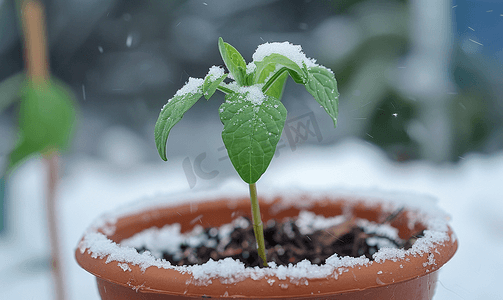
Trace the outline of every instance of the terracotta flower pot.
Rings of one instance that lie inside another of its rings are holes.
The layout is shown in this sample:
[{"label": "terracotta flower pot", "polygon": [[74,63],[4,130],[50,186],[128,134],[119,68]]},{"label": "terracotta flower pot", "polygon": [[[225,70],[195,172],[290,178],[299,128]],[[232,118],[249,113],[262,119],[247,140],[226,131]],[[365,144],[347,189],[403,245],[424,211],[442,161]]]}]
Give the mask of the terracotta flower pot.
[{"label": "terracotta flower pot", "polygon": [[[426,228],[425,235],[431,237],[418,239],[412,249],[389,253],[380,250],[376,260],[365,263],[355,259],[345,262],[345,258],[340,258],[335,265],[309,266],[315,269],[293,269],[308,274],[307,278],[294,278],[286,276],[277,269],[270,272],[259,269],[242,269],[234,274],[219,277],[214,274],[205,274],[209,277],[202,281],[192,270],[173,266],[145,254],[135,254],[135,250],[120,246],[120,241],[153,226],[161,228],[166,224],[181,223],[182,232],[192,229],[196,221],[204,226],[217,226],[231,222],[237,215],[249,215],[250,205],[248,198],[226,198],[196,203],[159,206],[107,220],[102,220],[86,232],[75,252],[76,258],[81,267],[96,276],[99,292],[103,300],[130,299],[192,299],[233,297],[267,299],[322,299],[425,300],[433,297],[439,270],[454,254],[457,248],[457,240],[451,228],[446,225],[443,215],[432,216],[420,209],[407,206],[392,222],[392,226],[398,229],[400,238],[406,239]],[[300,210],[305,209],[326,217],[350,213],[357,217],[381,223],[401,205],[369,200],[365,197],[347,197],[298,195],[300,196],[277,197],[261,202],[262,220],[297,216]]]}]

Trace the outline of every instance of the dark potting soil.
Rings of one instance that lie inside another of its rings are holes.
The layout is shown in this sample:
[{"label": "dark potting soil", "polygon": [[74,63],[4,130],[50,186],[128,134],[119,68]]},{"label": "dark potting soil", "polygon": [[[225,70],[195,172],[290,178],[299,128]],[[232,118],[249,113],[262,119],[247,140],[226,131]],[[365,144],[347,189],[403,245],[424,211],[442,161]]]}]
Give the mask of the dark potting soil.
[{"label": "dark potting soil", "polygon": [[[336,253],[341,256],[359,257],[363,255],[373,261],[372,255],[379,250],[376,239],[380,239],[389,245],[399,248],[409,249],[416,239],[422,236],[422,232],[407,240],[394,239],[387,236],[370,233],[366,233],[363,228],[359,227],[354,219],[349,220],[341,224],[305,235],[301,234],[294,219],[287,219],[280,222],[273,220],[264,225],[264,236],[268,262],[274,262],[279,265],[295,264],[306,259],[315,264],[324,263],[326,259]],[[217,260],[229,257],[241,261],[248,267],[262,266],[256,249],[256,245],[252,222],[248,219],[250,225],[245,228],[234,228],[230,235],[230,241],[224,241],[225,246],[221,247],[221,241],[218,234],[218,228],[208,228],[203,231],[209,238],[216,239],[218,246],[208,247],[203,245],[192,247],[185,243],[180,246],[181,252],[175,256],[163,251],[163,258],[175,266],[203,264],[211,259]],[[136,250],[141,253],[148,250],[144,247]],[[374,239],[371,243],[369,239]]]}]

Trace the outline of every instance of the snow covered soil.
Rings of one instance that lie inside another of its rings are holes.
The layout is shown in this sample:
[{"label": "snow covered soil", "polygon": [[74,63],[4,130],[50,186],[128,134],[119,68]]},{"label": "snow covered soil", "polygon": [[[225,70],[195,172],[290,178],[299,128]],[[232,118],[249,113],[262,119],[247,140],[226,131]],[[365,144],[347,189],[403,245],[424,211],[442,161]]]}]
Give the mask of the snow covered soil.
[{"label": "snow covered soil", "polygon": [[[451,225],[457,234],[460,245],[455,257],[441,269],[435,300],[454,299],[501,299],[498,285],[503,279],[497,271],[503,269],[503,260],[496,259],[503,248],[503,202],[497,189],[503,177],[503,153],[488,156],[468,155],[458,164],[436,164],[421,162],[402,164],[390,162],[380,150],[364,142],[353,140],[347,140],[335,146],[320,148],[304,146],[293,152],[285,152],[273,161],[269,169],[257,185],[259,190],[274,186],[285,188],[293,186],[307,189],[340,186],[353,190],[361,188],[406,191],[431,194],[439,199],[439,206],[452,216]],[[198,187],[190,190],[181,166],[181,159],[173,158],[169,166],[165,163],[143,165],[127,170],[114,168],[105,163],[85,157],[66,161],[66,169],[59,191],[59,211],[63,250],[63,263],[69,299],[99,299],[93,276],[80,268],[73,259],[73,252],[83,232],[94,219],[103,213],[123,204],[154,195],[184,192],[193,193]],[[49,249],[44,214],[44,188],[43,165],[40,161],[32,160],[19,169],[7,186],[9,203],[11,234],[0,239],[0,254],[4,259],[0,260],[0,281],[5,299],[52,299],[50,268],[47,263]],[[208,182],[219,185],[219,178]],[[208,187],[203,184],[200,189]]]}]

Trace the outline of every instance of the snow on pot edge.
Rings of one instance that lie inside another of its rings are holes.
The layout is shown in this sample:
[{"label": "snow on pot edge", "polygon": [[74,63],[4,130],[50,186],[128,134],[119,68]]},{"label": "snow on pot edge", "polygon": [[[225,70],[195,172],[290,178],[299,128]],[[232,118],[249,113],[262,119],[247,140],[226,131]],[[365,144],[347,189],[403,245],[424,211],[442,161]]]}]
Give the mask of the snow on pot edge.
[{"label": "snow on pot edge", "polygon": [[[238,282],[248,278],[257,279],[274,276],[281,280],[289,279],[293,284],[307,284],[307,279],[332,277],[336,278],[351,267],[370,265],[374,263],[381,263],[387,260],[398,261],[404,260],[411,255],[415,256],[427,253],[437,244],[442,244],[449,240],[448,229],[447,225],[449,218],[445,213],[436,206],[436,202],[431,196],[410,193],[396,192],[386,192],[378,190],[354,191],[339,188],[321,191],[312,191],[293,189],[281,191],[265,188],[261,189],[261,194],[265,197],[265,201],[272,201],[276,195],[281,195],[283,199],[278,210],[292,206],[306,208],[309,204],[299,204],[299,195],[305,194],[315,199],[329,196],[333,199],[351,199],[370,207],[381,205],[384,211],[391,212],[401,207],[414,212],[412,223],[420,222],[428,228],[424,232],[424,237],[418,239],[410,249],[406,250],[402,249],[382,248],[373,255],[374,262],[364,257],[355,258],[351,257],[340,257],[335,254],[327,259],[325,264],[315,265],[306,260],[300,262],[294,265],[284,266],[279,266],[274,263],[269,263],[269,268],[247,267],[242,263],[230,258],[217,261],[210,260],[206,264],[191,266],[174,266],[164,259],[155,258],[150,252],[138,253],[135,248],[120,245],[108,239],[106,235],[96,232],[97,228],[107,228],[106,234],[113,233],[114,229],[113,224],[118,218],[132,212],[136,213],[156,207],[177,205],[182,201],[192,201],[196,203],[205,199],[234,196],[247,196],[246,191],[239,185],[230,183],[213,192],[203,191],[190,194],[174,195],[167,197],[157,196],[146,201],[121,209],[114,213],[101,217],[88,229],[78,247],[83,254],[86,250],[95,258],[107,258],[106,263],[117,262],[119,267],[128,272],[122,263],[127,263],[139,266],[143,272],[150,266],[167,269],[173,269],[183,273],[190,273],[194,279],[194,283],[202,285],[210,284],[212,279],[218,278],[222,283],[227,284]],[[430,255],[427,265],[436,265],[434,256]],[[166,198],[175,198],[179,201],[167,201]]]}]

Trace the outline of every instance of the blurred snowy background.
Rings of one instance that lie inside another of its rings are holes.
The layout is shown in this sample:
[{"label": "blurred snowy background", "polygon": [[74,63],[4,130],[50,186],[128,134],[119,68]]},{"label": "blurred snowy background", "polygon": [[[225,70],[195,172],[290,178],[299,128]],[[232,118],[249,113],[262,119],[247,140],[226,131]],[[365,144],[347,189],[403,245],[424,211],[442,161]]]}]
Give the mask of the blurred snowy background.
[{"label": "blurred snowy background", "polygon": [[[490,249],[503,250],[503,208],[498,187],[503,176],[503,52],[503,4],[498,0],[379,0],[255,0],[120,1],[116,0],[84,1],[44,0],[48,21],[51,73],[72,87],[78,99],[79,120],[71,150],[62,159],[62,179],[59,189],[59,218],[69,299],[98,299],[92,276],[79,268],[73,260],[73,250],[84,229],[98,215],[119,205],[148,195],[208,189],[238,177],[226,157],[220,135],[222,126],[216,110],[223,100],[223,95],[198,102],[172,131],[168,146],[169,163],[158,158],[153,137],[153,127],[163,104],[191,77],[203,77],[211,66],[222,64],[216,43],[219,36],[237,48],[248,62],[259,43],[286,40],[303,46],[304,52],[335,72],[341,94],[339,126],[334,131],[330,119],[302,86],[288,81],[283,100],[289,113],[285,130],[270,168],[258,184],[325,186],[376,187],[430,193],[439,198],[441,207],[453,216],[453,226],[460,239],[460,248],[456,256],[442,271],[435,299],[500,299],[497,283],[503,280],[497,272],[503,264],[490,258]],[[0,284],[6,299],[52,299],[47,232],[44,203],[44,165],[35,157],[19,169],[0,190],[1,229],[0,238]],[[13,0],[0,0],[0,84],[23,70],[23,52]],[[14,85],[3,84],[0,93],[0,168],[15,143],[16,108]],[[469,264],[480,249],[484,251],[477,264]]]}]

